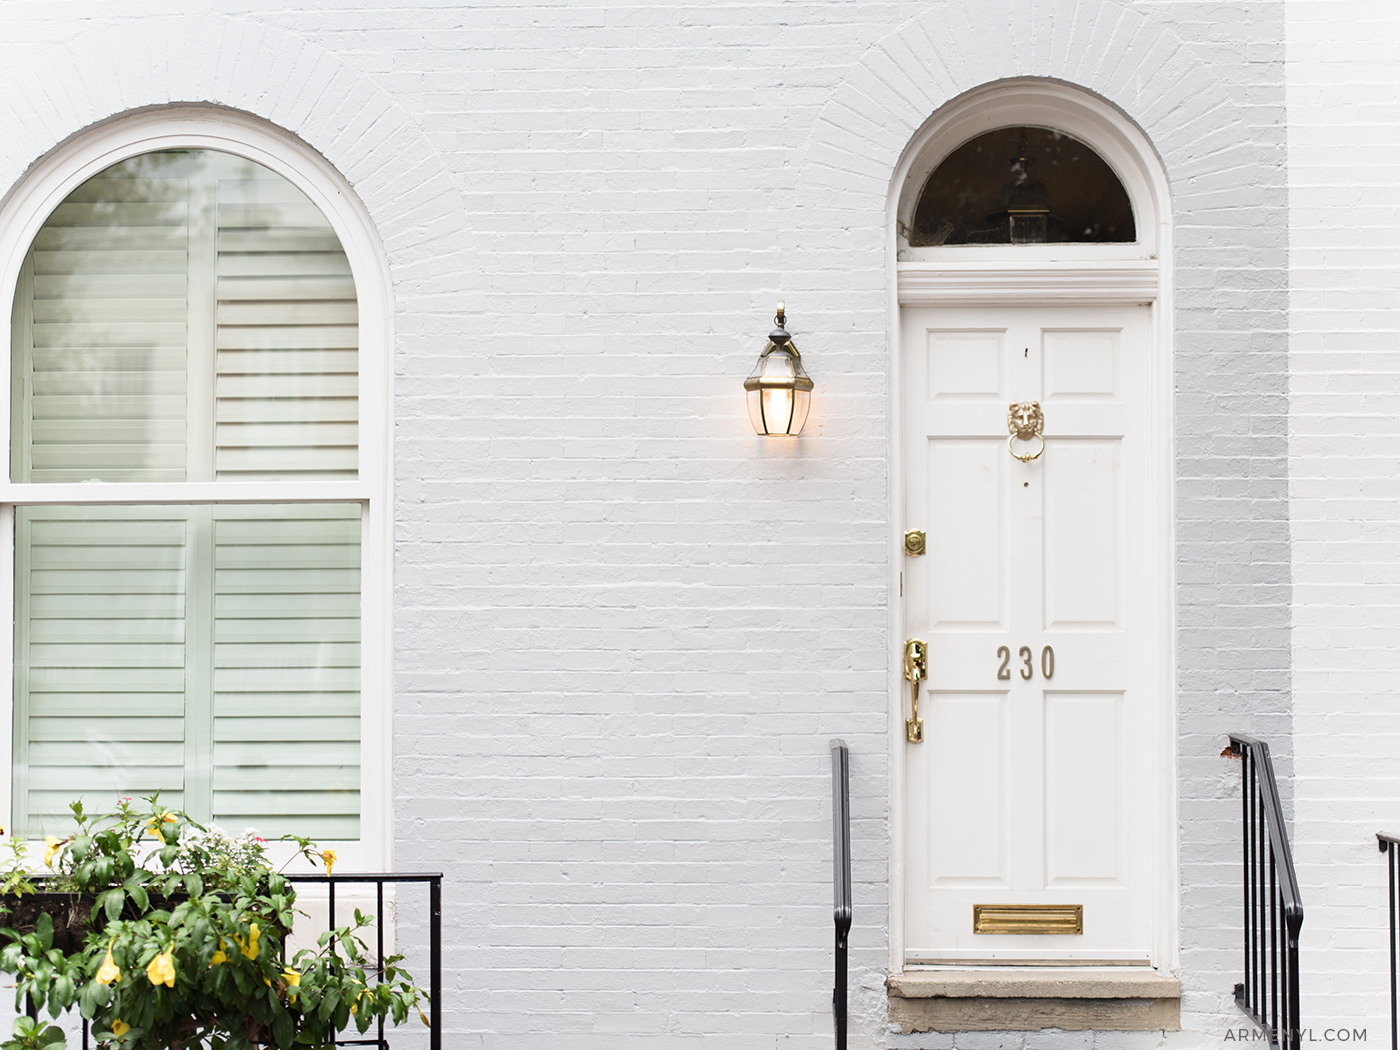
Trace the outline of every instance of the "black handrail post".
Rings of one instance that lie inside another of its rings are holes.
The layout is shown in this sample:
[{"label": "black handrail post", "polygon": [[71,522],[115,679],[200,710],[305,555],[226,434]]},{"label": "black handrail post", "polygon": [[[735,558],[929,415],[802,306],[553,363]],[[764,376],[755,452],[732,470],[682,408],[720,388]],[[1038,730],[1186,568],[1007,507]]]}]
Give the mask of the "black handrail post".
[{"label": "black handrail post", "polygon": [[1300,1016],[1300,984],[1297,978],[1299,958],[1299,938],[1301,926],[1301,914],[1286,920],[1289,930],[1287,955],[1288,965],[1288,996],[1290,1045],[1297,1048],[1301,1043]]},{"label": "black handrail post", "polygon": [[1388,948],[1390,972],[1391,1032],[1392,1050],[1400,1050],[1400,1011],[1397,1007],[1400,1002],[1397,993],[1400,988],[1400,902],[1400,837],[1384,833],[1377,833],[1379,850],[1386,857],[1389,897],[1388,903],[1389,917]]},{"label": "black handrail post", "polygon": [[1397,1032],[1397,963],[1396,948],[1397,912],[1396,889],[1396,856],[1393,844],[1382,841],[1381,850],[1386,853],[1389,878],[1390,935],[1389,942],[1391,989],[1391,1012],[1392,1050],[1400,1050],[1400,1032]]},{"label": "black handrail post", "polygon": [[430,1043],[432,1050],[442,1050],[442,1004],[441,1000],[442,978],[442,879],[440,875],[430,881],[430,1033]]},{"label": "black handrail post", "polygon": [[833,880],[835,943],[833,1010],[836,1050],[847,1050],[848,987],[848,945],[853,916],[851,866],[849,775],[849,749],[842,740],[831,740],[833,817]]},{"label": "black handrail post", "polygon": [[1242,752],[1240,756],[1240,774],[1245,782],[1245,790],[1240,791],[1240,819],[1246,832],[1240,839],[1240,851],[1246,868],[1242,878],[1245,885],[1245,983],[1241,989],[1243,997],[1236,993],[1236,1000],[1253,1003],[1254,980],[1254,933],[1250,919],[1253,915],[1253,902],[1249,896],[1253,883],[1249,876],[1252,857],[1250,829],[1254,813],[1253,796],[1249,790],[1249,752]]},{"label": "black handrail post", "polygon": [[[1275,1032],[1280,1032],[1279,987],[1279,959],[1278,932],[1279,926],[1277,913],[1278,893],[1276,874],[1277,864],[1271,851],[1267,856],[1269,915],[1269,953],[1271,976],[1269,995],[1271,1008],[1272,1026]],[[1285,1000],[1288,993],[1285,988]]]},{"label": "black handrail post", "polygon": [[1268,744],[1242,734],[1231,734],[1227,753],[1242,758],[1242,807],[1244,947],[1244,981],[1234,987],[1237,1004],[1264,1032],[1270,1047],[1279,1050],[1299,1050],[1301,1039],[1300,1016],[1299,940],[1304,912]]}]

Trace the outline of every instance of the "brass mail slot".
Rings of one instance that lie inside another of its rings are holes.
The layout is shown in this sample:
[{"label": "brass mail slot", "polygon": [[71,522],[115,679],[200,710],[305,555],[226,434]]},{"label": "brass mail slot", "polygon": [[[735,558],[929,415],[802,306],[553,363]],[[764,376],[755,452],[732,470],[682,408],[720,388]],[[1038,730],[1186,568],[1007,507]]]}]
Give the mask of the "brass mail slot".
[{"label": "brass mail slot", "polygon": [[1003,905],[975,904],[973,908],[973,934],[1021,934],[1046,935],[1083,934],[1083,905]]}]

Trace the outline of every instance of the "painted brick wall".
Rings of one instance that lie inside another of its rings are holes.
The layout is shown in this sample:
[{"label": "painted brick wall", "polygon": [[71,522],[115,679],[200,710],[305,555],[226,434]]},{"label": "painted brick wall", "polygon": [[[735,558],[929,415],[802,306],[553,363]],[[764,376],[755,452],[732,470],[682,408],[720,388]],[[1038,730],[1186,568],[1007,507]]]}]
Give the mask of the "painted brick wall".
[{"label": "painted brick wall", "polygon": [[[745,4],[214,3],[8,0],[0,9],[2,186],[69,133],[125,109],[177,100],[216,102],[260,114],[300,135],[346,173],[382,232],[396,286],[396,857],[399,867],[448,869],[448,1046],[509,1050],[686,1047],[721,1038],[727,1050],[797,1050],[830,1046],[829,737],[851,742],[856,849],[855,1047],[1143,1047],[1162,1037],[1055,1033],[896,1037],[885,1032],[883,978],[888,962],[886,200],[889,178],[908,137],[939,104],[990,79],[1037,74],[1084,84],[1124,108],[1158,145],[1175,197],[1177,495],[1183,1031],[1169,1046],[1217,1046],[1235,1015],[1234,768],[1217,756],[1229,729],[1255,729],[1289,755],[1282,15],[1275,0],[1215,2],[817,0]],[[763,442],[750,433],[739,390],[780,296],[818,387],[808,431],[798,443]]]},{"label": "painted brick wall", "polygon": [[1400,126],[1400,9],[1391,3],[1290,1],[1287,20],[1292,309],[1290,475],[1295,592],[1294,663],[1297,856],[1306,912],[1302,946],[1303,1022],[1318,1031],[1334,1025],[1368,1029],[1372,1043],[1388,1038],[1389,987],[1386,957],[1386,872],[1373,835],[1400,830],[1400,703],[1395,696],[1400,664],[1394,633],[1400,618],[1400,487],[1393,450],[1400,410],[1400,222],[1395,206]]}]

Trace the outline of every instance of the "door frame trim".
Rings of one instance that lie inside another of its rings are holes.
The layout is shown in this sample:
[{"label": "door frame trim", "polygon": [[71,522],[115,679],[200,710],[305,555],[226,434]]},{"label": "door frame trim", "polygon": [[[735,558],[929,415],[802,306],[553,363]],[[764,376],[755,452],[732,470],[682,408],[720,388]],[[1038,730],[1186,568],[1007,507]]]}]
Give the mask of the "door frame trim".
[{"label": "door frame trim", "polygon": [[899,262],[896,268],[899,306],[976,306],[1013,299],[1026,304],[1084,305],[1137,305],[1154,303],[1159,295],[1159,268],[1155,260],[1116,260],[1098,263],[1078,261],[1061,266],[1039,263],[1012,265],[988,263]]},{"label": "door frame trim", "polygon": [[[1150,787],[1155,804],[1152,813],[1151,964],[1161,972],[1176,972],[1179,962],[1179,855],[1176,825],[1177,787],[1174,446],[1172,233],[1170,187],[1158,155],[1145,134],[1126,114],[1096,95],[1060,81],[1023,78],[983,85],[942,106],[912,137],[893,173],[887,199],[886,243],[889,362],[889,575],[887,683],[889,739],[889,964],[892,974],[905,971],[904,887],[905,834],[902,647],[905,621],[902,593],[904,509],[901,305],[981,305],[1014,297],[1018,303],[1150,304],[1153,337],[1149,421],[1151,473],[1151,636],[1155,639],[1153,676],[1160,700],[1152,725]],[[1128,191],[1141,240],[1138,245],[974,246],[910,249],[899,230],[927,176],[941,159],[974,134],[1017,123],[1057,127],[1090,145],[1113,167]]]}]

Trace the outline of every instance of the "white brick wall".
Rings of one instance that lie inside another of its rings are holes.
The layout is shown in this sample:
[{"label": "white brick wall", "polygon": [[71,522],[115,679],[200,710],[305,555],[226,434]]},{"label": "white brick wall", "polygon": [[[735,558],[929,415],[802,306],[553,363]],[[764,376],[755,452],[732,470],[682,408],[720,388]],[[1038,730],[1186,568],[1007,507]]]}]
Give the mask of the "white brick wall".
[{"label": "white brick wall", "polygon": [[1290,0],[1287,19],[1291,304],[1290,483],[1295,591],[1294,662],[1297,847],[1300,880],[1307,894],[1302,956],[1304,1023],[1317,1029],[1329,1024],[1368,1028],[1373,1044],[1388,1037],[1389,983],[1385,950],[1386,872],[1373,835],[1400,830],[1400,651],[1394,636],[1400,617],[1400,493],[1395,446],[1400,427],[1400,219],[1396,209],[1400,114],[1400,7],[1390,2]]},{"label": "white brick wall", "polygon": [[[899,153],[929,113],[959,92],[1001,77],[1042,74],[1083,84],[1124,108],[1157,144],[1175,193],[1182,927],[1183,1047],[1217,1046],[1236,1017],[1228,998],[1237,965],[1233,768],[1217,756],[1229,729],[1256,729],[1289,755],[1289,564],[1285,494],[1285,204],[1282,180],[1282,12],[1274,0],[826,1],[714,4],[222,3],[7,0],[0,8],[1,187],[58,140],[120,110],[176,100],[216,102],[262,115],[300,135],[345,173],[380,227],[396,290],[396,829],[398,866],[447,868],[449,1045],[506,1050],[685,1047],[722,1037],[725,1050],[795,1050],[830,1046],[829,737],[852,743],[856,850],[854,1047],[1155,1047],[1161,1036],[1062,1034],[893,1037],[883,1024],[888,858],[886,740],[886,192]],[[762,442],[750,433],[739,390],[780,296],[817,385],[810,428],[799,443]]]}]

